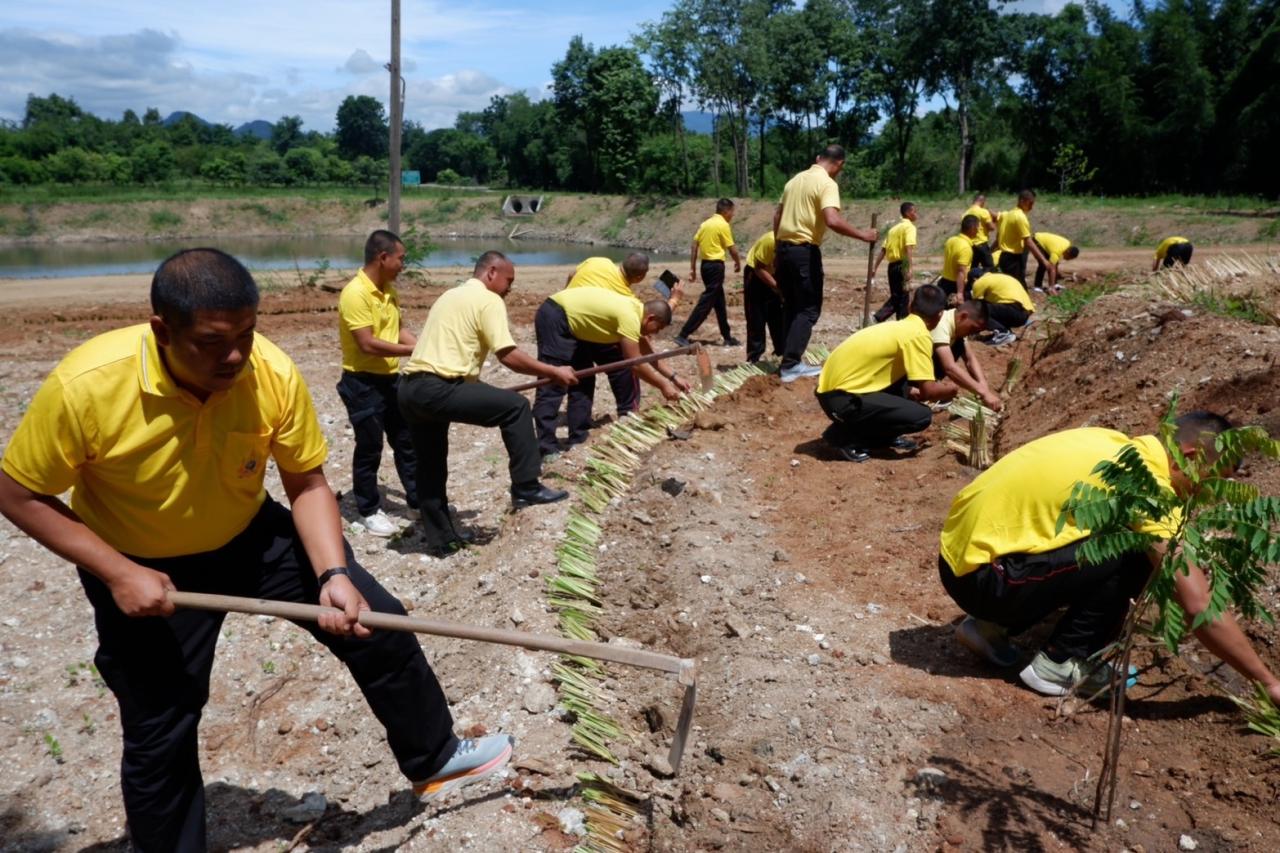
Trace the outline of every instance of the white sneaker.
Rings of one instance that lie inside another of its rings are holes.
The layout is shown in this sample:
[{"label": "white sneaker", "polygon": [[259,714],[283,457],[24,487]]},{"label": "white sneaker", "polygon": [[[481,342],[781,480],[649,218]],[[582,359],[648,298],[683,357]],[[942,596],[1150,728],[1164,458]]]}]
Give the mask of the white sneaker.
[{"label": "white sneaker", "polygon": [[1016,335],[1009,331],[995,332],[990,341],[991,346],[1002,346],[1016,342],[1017,338]]},{"label": "white sneaker", "polygon": [[822,371],[822,365],[809,365],[800,363],[791,367],[780,370],[780,378],[783,383],[789,383],[802,378],[812,377],[820,375]]},{"label": "white sneaker", "polygon": [[401,528],[391,520],[381,509],[371,515],[363,516],[360,522],[371,535],[382,537],[390,537],[399,532]]}]

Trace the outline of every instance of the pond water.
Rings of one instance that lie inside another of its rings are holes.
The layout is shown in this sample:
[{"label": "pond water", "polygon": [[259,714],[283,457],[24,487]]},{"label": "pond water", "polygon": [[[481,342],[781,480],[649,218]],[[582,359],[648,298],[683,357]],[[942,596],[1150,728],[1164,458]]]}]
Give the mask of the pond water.
[{"label": "pond water", "polygon": [[[211,245],[233,254],[250,268],[259,270],[314,269],[327,261],[334,270],[354,269],[361,264],[364,238],[339,236],[201,239],[183,241],[70,243],[0,247],[0,278],[84,277],[152,273],[162,260],[182,248]],[[436,248],[424,262],[425,267],[468,266],[483,252],[494,248],[507,254],[516,265],[575,264],[590,256],[604,256],[621,261],[630,250],[624,247],[501,238],[435,239]],[[655,266],[680,261],[676,255],[650,255]]]}]

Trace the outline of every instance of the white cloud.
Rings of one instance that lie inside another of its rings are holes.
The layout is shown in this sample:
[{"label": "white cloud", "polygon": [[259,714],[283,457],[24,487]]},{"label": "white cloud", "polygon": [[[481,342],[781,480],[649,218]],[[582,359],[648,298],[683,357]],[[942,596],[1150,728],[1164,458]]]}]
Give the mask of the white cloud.
[{"label": "white cloud", "polygon": [[368,52],[363,49],[355,49],[341,68],[344,72],[361,75],[381,71],[384,65],[373,59]]}]

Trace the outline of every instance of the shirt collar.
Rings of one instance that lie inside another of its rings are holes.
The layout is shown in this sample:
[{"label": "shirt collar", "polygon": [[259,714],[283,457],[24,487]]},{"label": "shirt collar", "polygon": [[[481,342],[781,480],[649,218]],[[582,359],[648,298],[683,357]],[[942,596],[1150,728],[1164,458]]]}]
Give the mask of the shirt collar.
[{"label": "shirt collar", "polygon": [[389,282],[384,289],[380,289],[377,285],[367,274],[362,267],[357,272],[356,278],[365,288],[370,293],[381,299],[388,299],[395,294],[394,282]]},{"label": "shirt collar", "polygon": [[[185,396],[200,401],[184,389],[172,378],[162,358],[154,333],[149,326],[144,326],[139,339],[137,354],[137,377],[141,391],[152,396],[180,398]],[[255,369],[253,353],[251,353],[249,362],[238,374],[234,384],[239,385],[252,375]],[[211,395],[205,402],[219,398],[222,392]],[[255,353],[257,337],[255,332]]]}]

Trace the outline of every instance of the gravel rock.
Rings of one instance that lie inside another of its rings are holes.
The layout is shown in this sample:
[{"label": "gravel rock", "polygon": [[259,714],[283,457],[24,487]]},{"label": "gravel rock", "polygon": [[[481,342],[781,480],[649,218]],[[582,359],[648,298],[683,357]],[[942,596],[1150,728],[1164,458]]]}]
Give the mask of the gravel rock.
[{"label": "gravel rock", "polygon": [[556,691],[551,685],[544,683],[533,683],[523,692],[522,705],[526,711],[535,715],[548,712],[555,706],[557,698]]},{"label": "gravel rock", "polygon": [[582,837],[586,836],[585,815],[580,809],[566,807],[556,814],[558,819],[561,831],[568,835],[572,835],[576,837]]},{"label": "gravel rock", "polygon": [[291,823],[309,823],[322,817],[327,808],[327,802],[324,796],[317,792],[309,792],[303,795],[301,802],[282,811],[282,816]]},{"label": "gravel rock", "polygon": [[1178,846],[1180,850],[1187,851],[1195,851],[1198,847],[1198,842],[1192,837],[1186,834],[1182,834],[1179,839]]}]

